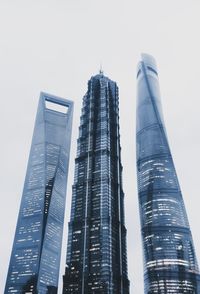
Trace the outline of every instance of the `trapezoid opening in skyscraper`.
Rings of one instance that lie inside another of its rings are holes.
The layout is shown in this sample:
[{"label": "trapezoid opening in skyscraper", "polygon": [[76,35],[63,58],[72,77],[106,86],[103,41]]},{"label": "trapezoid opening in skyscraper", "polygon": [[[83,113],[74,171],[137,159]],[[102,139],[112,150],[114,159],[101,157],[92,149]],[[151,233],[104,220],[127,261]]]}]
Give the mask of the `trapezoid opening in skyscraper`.
[{"label": "trapezoid opening in skyscraper", "polygon": [[31,293],[36,294],[57,293],[61,251],[66,193],[71,136],[73,108],[73,103],[74,102],[41,92],[38,108],[32,142],[20,208],[10,262],[5,290],[5,294],[12,293]]}]

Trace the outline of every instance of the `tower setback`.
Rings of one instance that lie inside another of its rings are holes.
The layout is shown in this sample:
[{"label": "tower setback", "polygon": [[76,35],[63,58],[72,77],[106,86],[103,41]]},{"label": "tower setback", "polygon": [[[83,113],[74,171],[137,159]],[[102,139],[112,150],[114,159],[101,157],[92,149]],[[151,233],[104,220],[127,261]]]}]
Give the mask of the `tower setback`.
[{"label": "tower setback", "polygon": [[129,293],[129,283],[127,275],[126,236],[126,230],[124,222],[124,195],[122,187],[122,170],[120,150],[118,90],[117,84],[106,77],[101,73],[91,78],[88,84],[88,90],[83,99],[82,113],[81,118],[77,150],[77,156],[75,160],[75,172],[72,196],[71,218],[69,224],[69,229],[67,253],[66,270],[63,280],[63,294],[69,293],[78,294],[106,293],[121,294]]}]

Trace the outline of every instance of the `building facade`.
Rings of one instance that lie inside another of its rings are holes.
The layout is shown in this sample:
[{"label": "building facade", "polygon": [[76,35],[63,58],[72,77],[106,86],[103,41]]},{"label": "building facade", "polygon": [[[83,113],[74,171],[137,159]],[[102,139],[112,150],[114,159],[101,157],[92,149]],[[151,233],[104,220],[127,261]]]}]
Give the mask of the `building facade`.
[{"label": "building facade", "polygon": [[141,227],[144,255],[144,268],[145,294],[158,293],[195,294],[200,293],[200,276],[190,229],[187,216],[173,161],[168,142],[162,113],[157,70],[154,58],[146,54],[142,54],[142,61],[139,63],[137,75],[138,84],[137,91],[137,162],[139,202],[140,206]]},{"label": "building facade", "polygon": [[72,198],[71,216],[69,224],[69,229],[67,253],[66,270],[63,280],[63,294],[69,293],[78,294],[106,293],[119,294],[129,293],[129,283],[127,275],[126,236],[126,230],[124,222],[124,194],[122,188],[122,169],[120,151],[119,118],[119,106],[118,89],[116,83],[105,77],[101,71],[100,74],[91,78],[88,84],[88,90],[83,99],[82,113],[81,118],[77,150],[77,156],[75,160],[75,173]]},{"label": "building facade", "polygon": [[41,93],[38,108],[30,153],[20,208],[13,246],[7,278],[5,293],[32,293],[36,294],[57,293],[63,226],[65,205],[67,178],[70,148],[73,108],[73,102],[50,95],[45,93]]}]

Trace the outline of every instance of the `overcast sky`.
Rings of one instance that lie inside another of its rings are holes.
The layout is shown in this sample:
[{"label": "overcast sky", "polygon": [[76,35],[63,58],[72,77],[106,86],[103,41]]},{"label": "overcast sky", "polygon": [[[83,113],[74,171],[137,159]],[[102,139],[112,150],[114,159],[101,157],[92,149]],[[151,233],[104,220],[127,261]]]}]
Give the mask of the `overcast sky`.
[{"label": "overcast sky", "polygon": [[[87,89],[87,82],[90,77],[98,72],[101,62],[106,76],[116,81],[120,92],[120,124],[125,200],[128,249],[128,264],[131,293],[143,294],[143,274],[141,241],[139,223],[135,165],[135,113],[136,91],[136,66],[140,58],[140,53],[145,52],[153,55],[157,62],[162,98],[163,111],[170,144],[185,202],[193,235],[197,256],[200,261],[200,239],[199,228],[200,194],[199,188],[200,176],[199,170],[200,162],[200,134],[199,130],[200,112],[200,0],[53,0],[0,0],[0,106],[1,162],[0,177],[1,181],[0,246],[0,293],[3,293],[25,175],[40,90],[75,101],[70,171],[69,175],[66,212],[66,225],[69,219],[75,152],[82,98]],[[64,233],[61,273],[63,274],[66,251],[66,229]]]}]

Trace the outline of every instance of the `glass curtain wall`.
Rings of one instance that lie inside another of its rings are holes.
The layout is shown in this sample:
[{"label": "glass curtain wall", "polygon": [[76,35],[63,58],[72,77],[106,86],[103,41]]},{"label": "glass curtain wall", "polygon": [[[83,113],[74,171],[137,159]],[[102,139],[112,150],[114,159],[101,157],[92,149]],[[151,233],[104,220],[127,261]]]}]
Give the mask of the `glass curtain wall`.
[{"label": "glass curtain wall", "polygon": [[162,113],[157,70],[155,60],[150,55],[142,54],[142,59],[138,66],[137,77],[137,159],[138,189],[141,223],[141,230],[143,243],[144,257],[144,273],[145,293],[151,294],[152,293],[174,293],[178,294],[189,293],[200,293],[200,276],[190,229],[182,196],[167,137]]},{"label": "glass curtain wall", "polygon": [[116,84],[101,73],[90,79],[87,92],[83,99],[82,111],[77,144],[77,156],[75,160],[75,173],[72,198],[71,217],[69,224],[69,229],[67,253],[66,270],[63,280],[63,293],[79,293],[84,294],[100,293],[104,294],[109,293],[129,293],[129,283],[127,275],[126,242],[126,230],[124,222],[124,195],[122,187],[122,171],[120,151],[118,89]]},{"label": "glass curtain wall", "polygon": [[36,294],[57,293],[62,237],[65,205],[67,178],[70,148],[73,107],[73,102],[44,93],[41,93],[38,108],[30,153],[20,208],[13,246],[5,289],[5,293],[32,293]]}]

